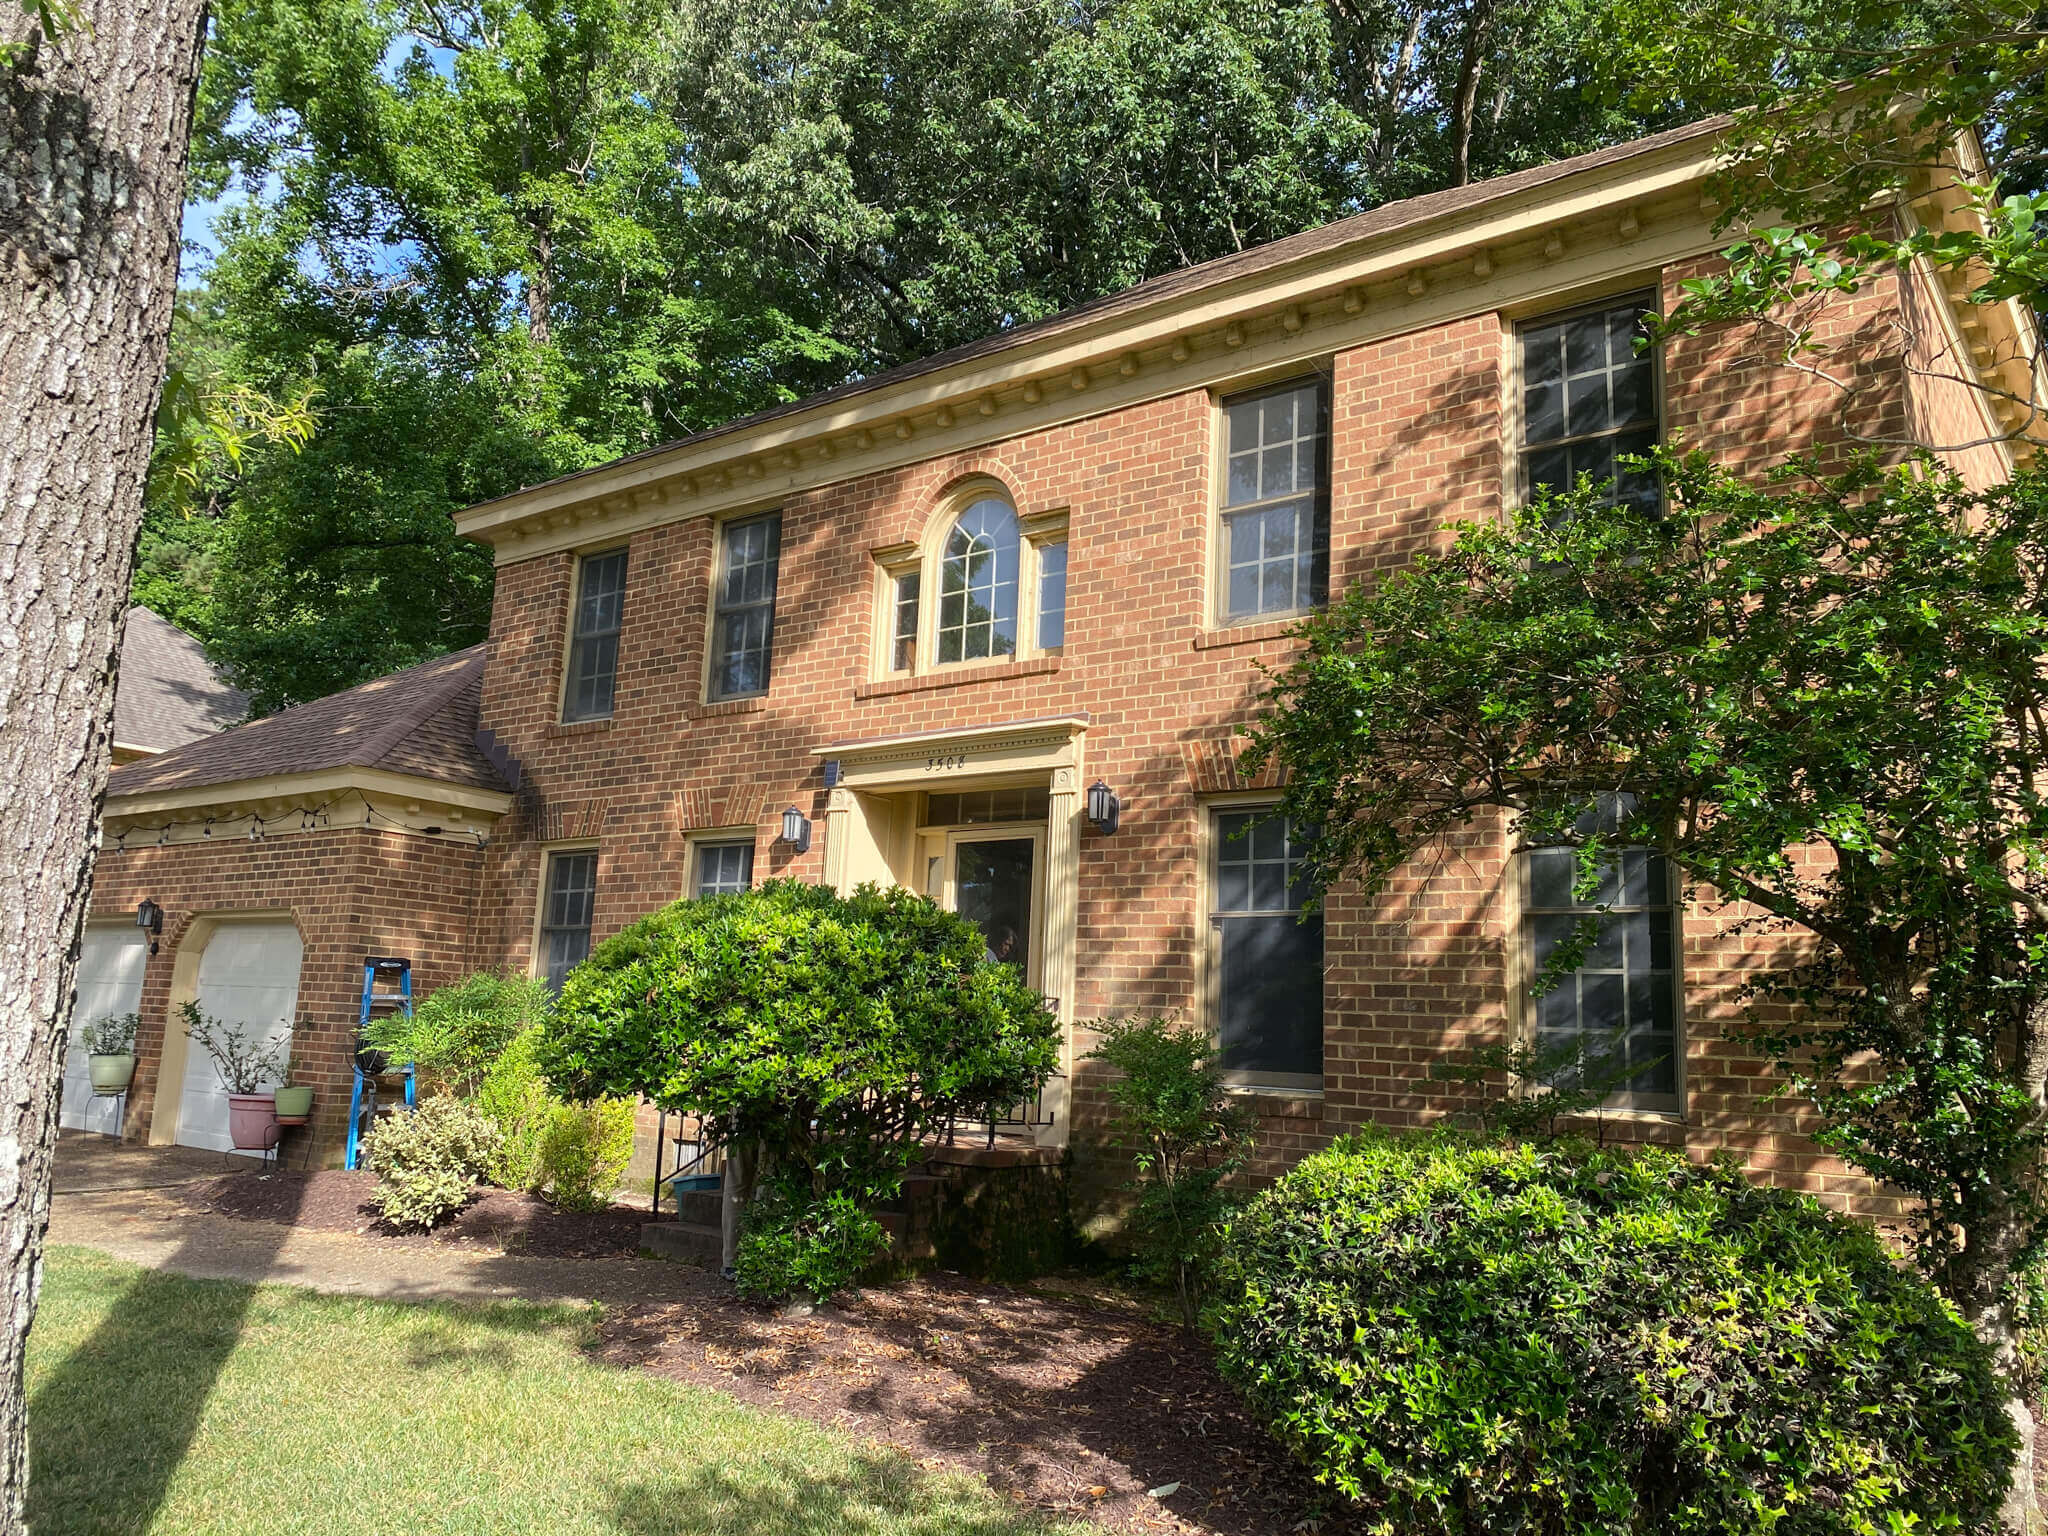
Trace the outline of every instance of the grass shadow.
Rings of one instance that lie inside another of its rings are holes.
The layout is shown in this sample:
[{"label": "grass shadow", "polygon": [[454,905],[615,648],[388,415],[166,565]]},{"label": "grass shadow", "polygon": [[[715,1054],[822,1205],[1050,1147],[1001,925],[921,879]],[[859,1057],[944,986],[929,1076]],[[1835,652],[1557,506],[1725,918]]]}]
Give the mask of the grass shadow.
[{"label": "grass shadow", "polygon": [[721,1536],[742,1531],[751,1536],[842,1536],[846,1533],[885,1530],[909,1536],[1041,1536],[1084,1528],[992,1504],[965,1478],[934,1478],[903,1456],[886,1452],[862,1453],[847,1472],[821,1473],[784,1456],[765,1458],[759,1467],[704,1467],[682,1476],[637,1480],[614,1487],[608,1522],[623,1536]]},{"label": "grass shadow", "polygon": [[[134,1273],[97,1326],[38,1386],[28,1404],[29,1441],[28,1526],[39,1536],[67,1534],[148,1531],[191,1444],[221,1371],[242,1337],[255,1289],[245,1283],[195,1280],[177,1272],[183,1259],[203,1260],[208,1243],[195,1231],[163,1267]],[[273,1260],[291,1228],[251,1223],[252,1242],[268,1245]],[[102,1490],[110,1478],[122,1487],[120,1524],[110,1526],[105,1519]]]}]

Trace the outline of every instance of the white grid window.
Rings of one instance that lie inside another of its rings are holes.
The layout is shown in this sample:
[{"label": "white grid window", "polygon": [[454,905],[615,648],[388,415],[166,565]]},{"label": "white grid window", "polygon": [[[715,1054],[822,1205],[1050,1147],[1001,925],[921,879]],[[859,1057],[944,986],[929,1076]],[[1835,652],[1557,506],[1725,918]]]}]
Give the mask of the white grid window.
[{"label": "white grid window", "polygon": [[940,569],[940,592],[936,652],[940,664],[1016,655],[1018,647],[1018,596],[1022,541],[1016,514],[1006,501],[987,496],[971,504],[954,525],[944,547]]},{"label": "white grid window", "polygon": [[769,687],[778,572],[781,517],[779,513],[725,524],[722,531],[722,573],[718,588],[714,628],[710,696],[714,701],[763,694]]},{"label": "white grid window", "polygon": [[1639,295],[1603,308],[1535,323],[1522,329],[1522,460],[1525,493],[1533,495],[1538,489],[1569,490],[1585,477],[1597,485],[1612,481],[1605,498],[1611,503],[1631,502],[1653,511],[1662,496],[1654,475],[1619,468],[1618,456],[1644,453],[1660,440],[1654,353],[1636,346],[1652,308],[1649,296]]},{"label": "white grid window", "polygon": [[609,718],[613,711],[618,647],[627,564],[627,551],[617,550],[584,557],[580,564],[563,705],[564,722]]},{"label": "white grid window", "polygon": [[1322,380],[1296,383],[1224,403],[1227,461],[1222,522],[1221,609],[1225,623],[1298,612],[1321,604],[1326,598],[1328,550],[1328,391]]},{"label": "white grid window", "polygon": [[1668,1108],[1676,1102],[1678,1036],[1677,919],[1668,866],[1659,854],[1640,848],[1619,849],[1604,860],[1596,888],[1582,896],[1575,888],[1579,851],[1568,846],[1527,849],[1524,923],[1531,977],[1541,977],[1560,945],[1574,941],[1584,925],[1593,929],[1580,965],[1534,999],[1535,1031],[1541,1046],[1577,1046],[1591,1059],[1634,1068],[1623,1082],[1620,1097],[1642,1108]]},{"label": "white grid window", "polygon": [[698,843],[694,893],[697,897],[746,891],[752,884],[754,846],[752,840]]},{"label": "white grid window", "polygon": [[1214,955],[1218,976],[1220,1065],[1243,1079],[1300,1087],[1318,1087],[1323,1069],[1323,926],[1320,914],[1301,914],[1309,890],[1301,875],[1302,840],[1290,820],[1264,807],[1216,813],[1211,901]]},{"label": "white grid window", "polygon": [[559,990],[568,972],[589,954],[596,879],[597,855],[595,851],[550,854],[540,933],[543,973],[550,988]]}]

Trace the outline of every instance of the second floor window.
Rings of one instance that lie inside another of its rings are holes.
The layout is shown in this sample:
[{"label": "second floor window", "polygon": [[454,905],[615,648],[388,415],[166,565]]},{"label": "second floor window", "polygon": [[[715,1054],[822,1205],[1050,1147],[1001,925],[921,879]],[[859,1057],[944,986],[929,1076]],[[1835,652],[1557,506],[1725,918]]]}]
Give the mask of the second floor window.
[{"label": "second floor window", "polygon": [[1226,467],[1222,500],[1219,571],[1219,615],[1225,625],[1297,613],[1324,603],[1327,594],[1329,405],[1324,381],[1300,381],[1223,403]]},{"label": "second floor window", "polygon": [[553,853],[549,857],[540,928],[541,971],[551,990],[559,990],[568,972],[589,954],[598,856],[595,850]]},{"label": "second floor window", "polygon": [[1067,546],[1065,542],[1049,542],[1039,546],[1039,594],[1038,645],[1041,650],[1058,650],[1063,648],[1067,594]]},{"label": "second floor window", "polygon": [[770,681],[780,541],[780,513],[726,523],[721,530],[721,569],[716,591],[709,692],[713,701],[765,694]]},{"label": "second floor window", "polygon": [[1613,481],[1605,499],[1613,503],[1631,502],[1653,511],[1661,500],[1655,476],[1618,467],[1618,456],[1644,453],[1659,441],[1655,353],[1636,349],[1652,306],[1648,295],[1639,295],[1606,306],[1532,324],[1522,329],[1522,384],[1521,461],[1525,496],[1543,487],[1561,491],[1575,487],[1583,476],[1598,485]]},{"label": "second floor window", "polygon": [[584,557],[580,565],[564,692],[563,720],[569,722],[609,718],[613,711],[618,649],[628,552],[616,550]]},{"label": "second floor window", "polygon": [[1022,541],[1016,513],[1006,502],[994,497],[983,497],[964,511],[949,533],[941,555],[936,654],[939,664],[1012,656],[1018,650],[1018,599]]}]

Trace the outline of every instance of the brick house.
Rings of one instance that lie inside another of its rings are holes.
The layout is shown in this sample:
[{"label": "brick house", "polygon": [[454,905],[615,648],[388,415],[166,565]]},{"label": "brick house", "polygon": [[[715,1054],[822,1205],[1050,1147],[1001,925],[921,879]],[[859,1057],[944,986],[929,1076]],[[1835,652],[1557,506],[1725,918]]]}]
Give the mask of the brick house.
[{"label": "brick house", "polygon": [[[1258,817],[1275,792],[1237,772],[1232,735],[1298,615],[1350,581],[1406,562],[1452,519],[1495,517],[1535,482],[1590,472],[1661,436],[1754,468],[1858,434],[1998,440],[1987,396],[1948,376],[1996,372],[2029,321],[2016,305],[1969,311],[1925,269],[1874,284],[1820,322],[1853,396],[1757,355],[1750,338],[1708,334],[1638,358],[1636,328],[1724,245],[1703,192],[1715,126],[1704,125],[1378,210],[1151,281],[1072,312],[460,513],[459,529],[494,546],[499,570],[489,644],[115,773],[94,906],[120,936],[145,897],[166,909],[161,953],[136,968],[145,1040],[126,1134],[164,1143],[206,1133],[205,1085],[163,1023],[187,996],[293,1018],[296,1069],[319,1086],[317,1150],[338,1149],[363,956],[410,954],[422,988],[487,964],[561,972],[601,938],[673,898],[775,876],[903,883],[972,915],[1069,1022],[1067,1063],[1024,1131],[1049,1144],[1090,1143],[1102,1119],[1084,1054],[1090,1020],[1155,1009],[1203,1020],[1264,1120],[1263,1155],[1276,1166],[1363,1122],[1426,1120],[1451,1102],[1422,1080],[1433,1058],[1510,1030],[1626,1030],[1648,1065],[1611,1111],[1615,1135],[1742,1153],[1758,1171],[1853,1201],[1875,1197],[1803,1139],[1791,1109],[1759,1103],[1763,1065],[1721,1034],[1744,953],[1725,913],[1678,909],[1654,860],[1631,859],[1613,947],[1535,1009],[1515,981],[1572,896],[1496,829],[1471,832],[1371,907],[1339,888],[1317,924],[1295,921],[1289,828]],[[2002,477],[2011,465],[1998,443],[1956,451],[1971,476]],[[1966,215],[1932,196],[1896,214],[1937,223]]]}]

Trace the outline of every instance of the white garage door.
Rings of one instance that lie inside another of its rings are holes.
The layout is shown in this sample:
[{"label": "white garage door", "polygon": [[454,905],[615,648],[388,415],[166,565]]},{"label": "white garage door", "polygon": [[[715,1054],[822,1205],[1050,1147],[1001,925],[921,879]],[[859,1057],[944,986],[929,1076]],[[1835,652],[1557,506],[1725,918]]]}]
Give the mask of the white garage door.
[{"label": "white garage door", "polygon": [[78,1042],[78,1029],[107,1015],[134,1013],[139,1007],[146,957],[146,935],[131,922],[120,926],[98,925],[85,929],[77,978],[77,995],[68,1030],[60,1120],[61,1127],[113,1134],[117,1127],[116,1099],[95,1097],[90,1090],[87,1052]]},{"label": "white garage door", "polygon": [[[291,923],[235,924],[219,927],[208,942],[200,960],[197,1003],[202,1012],[230,1023],[242,1025],[250,1037],[289,1041],[296,1006],[302,943]],[[233,1149],[228,1130],[228,1096],[211,1059],[193,1043],[188,1043],[176,1141],[180,1144],[223,1150]]]}]

